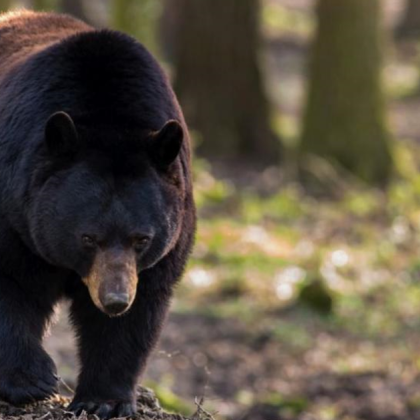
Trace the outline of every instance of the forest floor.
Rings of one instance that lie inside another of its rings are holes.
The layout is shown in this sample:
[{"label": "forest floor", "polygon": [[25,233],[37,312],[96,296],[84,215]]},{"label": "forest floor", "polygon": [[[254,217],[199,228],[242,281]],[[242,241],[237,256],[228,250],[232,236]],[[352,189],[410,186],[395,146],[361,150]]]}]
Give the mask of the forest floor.
[{"label": "forest floor", "polygon": [[[334,172],[325,175],[331,178],[333,198],[320,200],[306,195],[294,181],[292,163],[281,169],[271,168],[259,173],[239,168],[227,170],[222,166],[196,160],[196,197],[201,212],[196,248],[184,280],[177,290],[172,311],[143,382],[154,389],[164,406],[177,412],[193,413],[195,397],[205,397],[207,410],[218,413],[215,418],[238,420],[420,420],[420,170],[420,109],[418,51],[412,42],[388,48],[384,77],[390,102],[390,126],[396,137],[395,150],[397,173],[387,195],[346,177],[339,179]],[[265,0],[264,30],[266,42],[267,84],[278,113],[278,125],[284,140],[292,147],[298,135],[305,87],[305,65],[314,24],[310,0]],[[45,343],[57,363],[60,375],[70,388],[74,388],[76,375],[76,349],[63,308],[63,315]],[[402,0],[387,0],[386,27],[391,28],[400,13]],[[326,290],[318,290],[319,299],[304,300],[298,298],[310,284],[323,284]]]},{"label": "forest floor", "polygon": [[[67,408],[71,398],[60,395],[55,395],[47,401],[38,402],[21,407],[16,407],[4,402],[0,401],[0,420],[16,420],[20,419],[29,420],[87,420],[90,418],[98,419],[98,417],[84,413],[78,416],[68,411]],[[132,420],[213,420],[213,417],[203,409],[199,400],[196,401],[197,408],[192,417],[185,417],[178,414],[174,414],[166,413],[161,407],[154,393],[149,389],[138,387],[136,394],[136,405],[137,411]]]}]

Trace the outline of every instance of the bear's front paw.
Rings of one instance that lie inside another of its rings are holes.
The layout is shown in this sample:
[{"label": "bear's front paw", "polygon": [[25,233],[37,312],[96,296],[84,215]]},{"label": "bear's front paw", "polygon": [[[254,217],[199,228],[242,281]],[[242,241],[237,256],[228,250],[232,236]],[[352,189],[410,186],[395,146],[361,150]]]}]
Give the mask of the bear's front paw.
[{"label": "bear's front paw", "polygon": [[14,368],[0,369],[0,399],[1,399],[13,405],[21,405],[45,399],[57,393],[57,378],[55,371],[44,366],[47,369],[21,368]]},{"label": "bear's front paw", "polygon": [[83,411],[89,414],[94,414],[100,418],[105,420],[110,419],[116,417],[128,417],[133,416],[136,412],[135,406],[132,402],[122,401],[114,400],[116,401],[81,401],[76,399],[69,405],[68,410],[73,412],[78,417]]}]

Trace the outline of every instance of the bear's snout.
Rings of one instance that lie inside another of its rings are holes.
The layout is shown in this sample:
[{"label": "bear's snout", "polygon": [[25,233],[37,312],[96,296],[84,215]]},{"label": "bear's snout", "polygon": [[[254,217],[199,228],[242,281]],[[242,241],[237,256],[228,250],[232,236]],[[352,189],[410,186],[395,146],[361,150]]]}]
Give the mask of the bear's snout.
[{"label": "bear's snout", "polygon": [[[98,294],[102,309],[106,313],[111,316],[115,316],[120,315],[126,311],[130,306],[134,298],[131,292],[131,283],[135,282],[137,285],[137,277],[134,270],[132,274],[130,269],[125,269],[125,265],[111,269],[107,268],[107,272],[99,285],[99,290]],[[130,277],[134,275],[134,280]]]},{"label": "bear's snout", "polygon": [[100,299],[105,312],[111,315],[118,315],[124,313],[128,308],[130,304],[130,297],[128,293],[111,293],[106,294],[102,297]]},{"label": "bear's snout", "polygon": [[110,316],[116,316],[121,315],[129,309],[135,298],[138,280],[135,253],[122,250],[112,250],[107,250],[99,251],[95,258],[88,275],[83,280],[87,286],[93,302],[100,310]]}]

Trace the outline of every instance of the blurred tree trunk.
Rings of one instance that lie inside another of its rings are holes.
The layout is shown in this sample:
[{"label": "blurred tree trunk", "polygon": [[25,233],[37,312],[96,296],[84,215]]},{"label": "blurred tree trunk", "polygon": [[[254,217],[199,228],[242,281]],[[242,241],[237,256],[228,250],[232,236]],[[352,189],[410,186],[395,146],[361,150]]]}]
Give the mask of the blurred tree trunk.
[{"label": "blurred tree trunk", "polygon": [[128,32],[133,32],[133,24],[135,27],[135,20],[132,15],[132,8],[136,1],[137,0],[112,0],[111,7],[111,14],[112,26],[116,29]]},{"label": "blurred tree trunk", "polygon": [[99,28],[108,26],[108,13],[109,13],[107,1],[103,0],[98,0],[94,1],[88,0],[60,0],[59,4],[59,8],[61,12],[71,15],[91,25]]},{"label": "blurred tree trunk", "polygon": [[155,0],[111,0],[111,26],[116,29],[128,33],[141,41],[150,50],[155,54],[159,53],[156,40],[156,23],[161,11],[161,1]]},{"label": "blurred tree trunk", "polygon": [[60,5],[60,10],[61,12],[69,14],[86,22],[90,21],[89,20],[86,14],[86,11],[84,5],[84,1],[82,0],[61,0]]},{"label": "blurred tree trunk", "polygon": [[420,38],[420,0],[407,0],[406,8],[401,20],[396,29],[396,34],[397,38]]},{"label": "blurred tree trunk", "polygon": [[166,0],[160,20],[159,25],[159,39],[162,52],[166,59],[172,62],[174,62],[180,21],[181,21],[181,14],[184,12],[179,8],[180,0]]},{"label": "blurred tree trunk", "polygon": [[[280,143],[269,127],[269,106],[264,91],[259,62],[260,36],[259,29],[260,5],[258,0],[166,0],[166,19],[170,19],[175,31],[169,47],[173,49],[175,73],[175,87],[190,125],[199,131],[203,139],[198,149],[206,156],[249,160],[253,161],[277,163],[280,151]],[[163,33],[164,39],[170,38],[170,34]]]},{"label": "blurred tree trunk", "polygon": [[310,67],[310,84],[300,148],[301,155],[317,155],[340,165],[369,183],[379,185],[385,185],[389,179],[392,169],[392,159],[390,149],[390,138],[384,119],[384,98],[381,86],[381,59],[382,41],[379,0],[319,0],[317,9],[319,21],[318,31],[313,49],[312,61]]},{"label": "blurred tree trunk", "polygon": [[11,6],[12,4],[12,0],[0,0],[0,12],[4,12],[8,10]]},{"label": "blurred tree trunk", "polygon": [[44,11],[49,10],[50,6],[50,1],[46,0],[32,0],[32,8],[35,10],[40,11]]}]

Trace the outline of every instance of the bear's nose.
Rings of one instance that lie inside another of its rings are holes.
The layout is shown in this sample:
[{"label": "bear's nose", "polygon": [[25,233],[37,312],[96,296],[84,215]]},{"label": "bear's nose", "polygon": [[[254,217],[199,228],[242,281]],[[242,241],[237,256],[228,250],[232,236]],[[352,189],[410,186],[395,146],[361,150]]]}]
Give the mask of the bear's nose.
[{"label": "bear's nose", "polygon": [[120,315],[129,307],[130,301],[129,295],[126,293],[107,293],[101,302],[104,308],[105,312],[111,315]]}]

